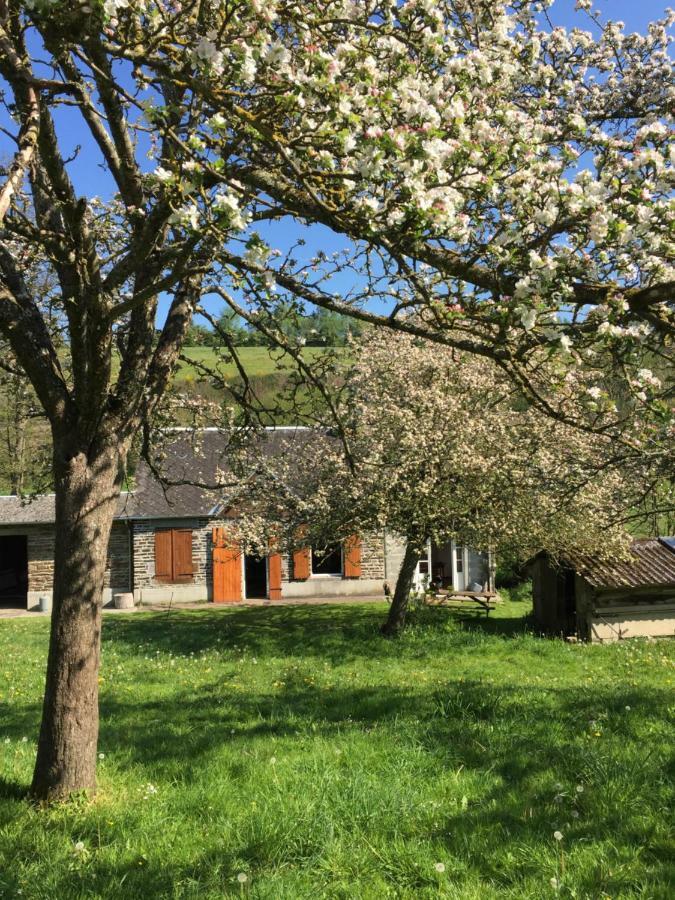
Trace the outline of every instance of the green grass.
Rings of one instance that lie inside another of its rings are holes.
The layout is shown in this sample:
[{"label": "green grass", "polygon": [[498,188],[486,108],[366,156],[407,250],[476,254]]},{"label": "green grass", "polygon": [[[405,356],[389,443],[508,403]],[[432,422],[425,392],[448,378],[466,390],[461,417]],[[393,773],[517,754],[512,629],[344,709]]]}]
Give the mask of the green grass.
[{"label": "green grass", "polygon": [[[672,809],[671,770],[674,642],[626,642],[611,646],[570,645],[526,633],[523,602],[513,600],[489,618],[437,608],[416,613],[410,631],[398,641],[384,641],[376,632],[385,606],[272,608],[110,615],[105,618],[101,689],[100,790],[94,802],[75,802],[43,812],[23,800],[34,760],[48,624],[43,618],[0,621],[0,896],[15,898],[238,898],[481,898],[671,898],[673,866],[667,810]],[[550,879],[561,879],[557,894]]]},{"label": "green grass", "polygon": [[[271,351],[264,347],[240,347],[237,352],[250,378],[259,378],[284,372],[278,366],[285,366],[287,372],[290,361],[282,357],[280,353]],[[208,367],[217,369],[227,380],[240,377],[233,361],[223,361],[218,352],[211,347],[186,347],[182,354],[196,363],[204,364]],[[175,376],[175,383],[201,377],[202,373],[197,366],[182,363]],[[309,347],[303,349],[302,355],[305,360],[310,361],[324,354],[325,350],[319,347]]]}]

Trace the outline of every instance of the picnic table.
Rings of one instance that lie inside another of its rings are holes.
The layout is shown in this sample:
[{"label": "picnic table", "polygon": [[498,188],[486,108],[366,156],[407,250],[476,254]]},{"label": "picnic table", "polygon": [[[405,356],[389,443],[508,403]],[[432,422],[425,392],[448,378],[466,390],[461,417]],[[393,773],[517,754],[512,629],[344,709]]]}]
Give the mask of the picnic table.
[{"label": "picnic table", "polygon": [[475,603],[480,607],[485,610],[487,617],[489,613],[494,608],[499,600],[498,595],[495,591],[455,591],[451,589],[432,589],[427,594],[427,603],[430,605],[437,605],[442,606],[452,601],[459,602],[471,602]]}]

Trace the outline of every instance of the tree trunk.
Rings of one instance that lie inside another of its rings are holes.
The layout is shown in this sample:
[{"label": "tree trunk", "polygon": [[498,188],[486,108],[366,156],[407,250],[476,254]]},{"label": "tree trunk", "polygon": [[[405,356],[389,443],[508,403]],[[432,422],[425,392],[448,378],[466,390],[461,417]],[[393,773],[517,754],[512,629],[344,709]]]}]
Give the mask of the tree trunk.
[{"label": "tree trunk", "polygon": [[54,581],[50,641],[42,719],[31,794],[37,800],[65,799],[75,792],[95,790],[98,729],[98,680],[100,653],[101,612],[108,543],[119,489],[120,451],[113,440],[104,451],[93,455],[59,446],[55,440],[54,459],[56,506]]},{"label": "tree trunk", "polygon": [[10,493],[16,495],[23,495],[25,476],[25,466],[27,421],[26,400],[27,391],[25,383],[22,381],[17,384],[14,400],[13,429],[13,437],[10,462],[11,468],[11,476]]},{"label": "tree trunk", "polygon": [[406,615],[415,571],[421,555],[420,551],[414,542],[408,541],[401,567],[397,579],[394,594],[386,622],[381,627],[381,633],[386,636],[395,636],[404,628]]}]

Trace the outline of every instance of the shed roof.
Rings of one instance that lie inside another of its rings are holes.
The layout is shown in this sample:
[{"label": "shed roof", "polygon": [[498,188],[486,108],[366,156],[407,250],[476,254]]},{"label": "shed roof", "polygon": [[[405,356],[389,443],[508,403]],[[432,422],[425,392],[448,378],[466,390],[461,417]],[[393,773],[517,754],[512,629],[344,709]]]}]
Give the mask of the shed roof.
[{"label": "shed roof", "polygon": [[566,561],[595,588],[602,589],[624,589],[675,585],[675,551],[669,544],[673,538],[649,538],[634,540],[630,546],[630,560],[601,560],[595,557],[581,556]]}]

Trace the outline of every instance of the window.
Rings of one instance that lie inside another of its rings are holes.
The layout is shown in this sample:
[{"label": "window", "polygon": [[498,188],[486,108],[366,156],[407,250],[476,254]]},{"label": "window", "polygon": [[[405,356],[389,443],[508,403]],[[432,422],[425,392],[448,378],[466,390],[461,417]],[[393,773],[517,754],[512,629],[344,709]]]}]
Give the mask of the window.
[{"label": "window", "polygon": [[192,531],[188,529],[161,529],[155,531],[155,580],[165,583],[189,583],[193,581],[192,539]]},{"label": "window", "polygon": [[342,576],[343,572],[342,557],[342,548],[341,544],[334,544],[319,548],[312,548],[311,553],[312,575]]}]

